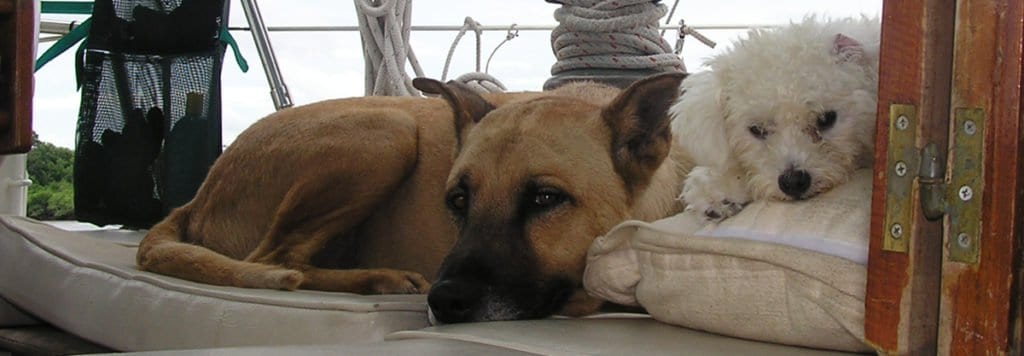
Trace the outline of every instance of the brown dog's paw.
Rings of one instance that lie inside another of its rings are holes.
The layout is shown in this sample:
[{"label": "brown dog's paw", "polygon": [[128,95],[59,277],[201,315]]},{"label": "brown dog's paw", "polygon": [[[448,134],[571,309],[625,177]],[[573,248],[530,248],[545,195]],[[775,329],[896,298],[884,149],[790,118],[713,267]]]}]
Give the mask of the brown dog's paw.
[{"label": "brown dog's paw", "polygon": [[423,294],[429,291],[431,285],[420,273],[396,270],[379,270],[380,273],[369,280],[368,292],[372,294]]},{"label": "brown dog's paw", "polygon": [[293,290],[298,289],[300,285],[305,279],[303,273],[297,270],[281,268],[269,268],[256,271],[250,271],[239,276],[239,282],[235,285],[239,287],[268,289],[289,290]]},{"label": "brown dog's paw", "polygon": [[270,271],[267,273],[268,281],[273,285],[268,287],[272,289],[291,290],[297,290],[304,279],[303,272],[287,269],[278,270]]},{"label": "brown dog's paw", "polygon": [[581,289],[580,290],[576,290],[566,303],[566,304],[557,314],[566,316],[577,317],[583,316],[595,313],[599,311],[604,302],[597,298],[591,296]]}]

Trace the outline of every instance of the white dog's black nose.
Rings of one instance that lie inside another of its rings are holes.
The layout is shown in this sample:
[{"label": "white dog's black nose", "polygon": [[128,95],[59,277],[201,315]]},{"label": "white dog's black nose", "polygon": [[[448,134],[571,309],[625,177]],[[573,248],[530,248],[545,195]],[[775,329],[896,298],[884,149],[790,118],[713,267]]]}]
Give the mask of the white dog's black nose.
[{"label": "white dog's black nose", "polygon": [[802,196],[809,188],[811,184],[811,176],[806,171],[793,169],[792,168],[785,171],[778,179],[778,185],[783,192],[794,199],[800,200]]}]

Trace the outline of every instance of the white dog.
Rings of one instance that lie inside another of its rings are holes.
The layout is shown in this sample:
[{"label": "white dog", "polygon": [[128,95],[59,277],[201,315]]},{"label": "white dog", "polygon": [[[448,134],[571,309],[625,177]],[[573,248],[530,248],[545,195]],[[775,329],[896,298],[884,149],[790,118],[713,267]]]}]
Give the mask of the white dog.
[{"label": "white dog", "polygon": [[682,83],[683,94],[672,109],[674,134],[697,165],[688,175],[680,199],[692,210],[703,213],[707,220],[716,221],[736,214],[749,202],[756,199],[793,200],[807,199],[844,182],[854,169],[870,166],[873,154],[878,75],[878,51],[880,24],[877,19],[822,20],[810,16],[802,22],[771,30],[753,30],[726,52],[709,60],[710,71],[693,74]]}]

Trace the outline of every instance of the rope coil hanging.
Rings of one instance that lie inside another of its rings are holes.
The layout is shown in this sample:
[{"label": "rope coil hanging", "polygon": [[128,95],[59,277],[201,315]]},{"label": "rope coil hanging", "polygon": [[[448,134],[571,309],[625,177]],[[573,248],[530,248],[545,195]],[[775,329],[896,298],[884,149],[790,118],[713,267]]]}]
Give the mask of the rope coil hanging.
[{"label": "rope coil hanging", "polygon": [[[453,80],[466,84],[471,89],[479,93],[493,93],[506,91],[507,89],[498,79],[485,72],[481,72],[481,41],[482,31],[479,23],[470,17],[466,17],[463,26],[456,36],[450,48],[443,68],[441,80],[443,81],[447,80],[449,68],[456,48],[464,35],[469,31],[474,31],[476,41],[475,72],[466,73]],[[499,47],[516,36],[518,32],[513,32],[515,25],[512,25],[512,29],[510,29],[505,41],[501,42],[492,52],[487,64],[489,68],[490,60]]]},{"label": "rope coil hanging", "polygon": [[354,0],[358,14],[359,26],[363,46],[366,69],[365,80],[365,95],[418,96],[419,92],[412,85],[411,79],[405,71],[406,62],[410,63],[417,76],[423,76],[423,72],[416,57],[409,44],[411,29],[411,0]]},{"label": "rope coil hanging", "polygon": [[552,48],[558,61],[551,68],[552,75],[579,69],[649,69],[661,71],[686,71],[683,62],[658,31],[658,20],[667,13],[666,5],[648,0],[548,0],[563,5],[553,13],[559,24],[551,33]]}]

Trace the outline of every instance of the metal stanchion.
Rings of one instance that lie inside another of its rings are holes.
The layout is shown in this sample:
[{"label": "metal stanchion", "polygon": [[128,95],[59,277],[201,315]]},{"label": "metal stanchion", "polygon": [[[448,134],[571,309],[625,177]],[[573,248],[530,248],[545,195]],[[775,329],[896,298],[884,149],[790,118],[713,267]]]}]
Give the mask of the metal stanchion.
[{"label": "metal stanchion", "polygon": [[241,0],[241,4],[251,29],[251,33],[253,38],[271,89],[271,97],[277,110],[293,106],[293,104],[282,76],[271,45],[266,27],[264,23],[257,4],[255,0]]}]

